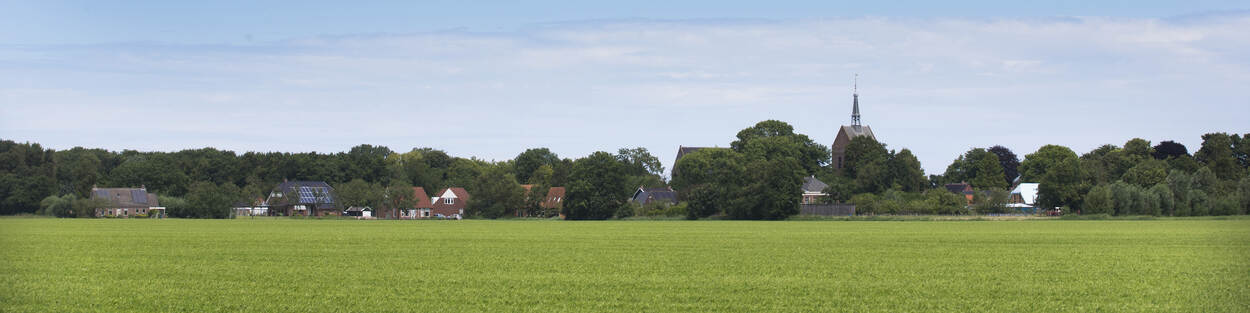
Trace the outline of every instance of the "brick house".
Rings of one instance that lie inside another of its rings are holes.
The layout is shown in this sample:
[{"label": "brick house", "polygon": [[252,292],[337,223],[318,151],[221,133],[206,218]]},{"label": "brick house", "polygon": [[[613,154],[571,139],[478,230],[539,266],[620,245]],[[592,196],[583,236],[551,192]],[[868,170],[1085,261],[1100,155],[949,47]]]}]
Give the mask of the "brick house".
[{"label": "brick house", "polygon": [[135,188],[99,188],[93,187],[91,193],[91,199],[101,201],[104,207],[95,209],[94,216],[99,217],[106,217],[164,216],[165,208],[160,206],[157,194],[147,192],[145,187]]},{"label": "brick house", "polygon": [[802,186],[803,193],[801,201],[801,204],[820,204],[821,198],[829,195],[823,191],[829,186],[827,184],[817,179],[813,176],[805,177]]},{"label": "brick house", "polygon": [[432,200],[425,191],[423,187],[413,187],[413,196],[416,202],[412,208],[400,210],[398,218],[401,219],[409,219],[428,218],[433,216],[433,204]]},{"label": "brick house", "polygon": [[469,199],[469,195],[465,189],[460,187],[453,187],[445,189],[437,195],[439,196],[431,198],[432,214],[435,216],[441,215],[447,217],[458,215],[463,216],[465,212],[466,205]]},{"label": "brick house", "polygon": [[559,212],[562,208],[565,195],[565,187],[551,187],[548,192],[543,203],[541,204],[542,208]]}]

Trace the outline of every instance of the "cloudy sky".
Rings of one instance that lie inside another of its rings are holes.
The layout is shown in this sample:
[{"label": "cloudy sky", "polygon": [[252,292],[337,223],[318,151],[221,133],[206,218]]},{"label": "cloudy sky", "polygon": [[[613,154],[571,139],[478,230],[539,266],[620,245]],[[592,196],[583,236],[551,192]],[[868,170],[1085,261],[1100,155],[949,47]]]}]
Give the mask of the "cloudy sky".
[{"label": "cloudy sky", "polygon": [[154,2],[46,1],[0,2],[0,139],[37,142],[58,149],[74,147],[172,151],[206,146],[239,151],[341,152],[361,143],[384,145],[398,151],[432,146],[457,156],[504,160],[530,147],[548,147],[565,158],[635,146],[648,148],[670,167],[678,146],[727,146],[738,130],[770,118],[785,121],[821,143],[831,143],[838,125],[850,123],[852,77],[858,72],[863,120],[890,149],[911,148],[928,173],[938,173],[968,148],[1006,145],[1022,157],[1045,144],[1062,144],[1082,153],[1104,143],[1122,144],[1129,139],[1176,140],[1196,150],[1205,132],[1250,132],[1250,6],[1236,1],[1061,1],[1044,4],[1003,4],[998,1],[853,3],[828,2],[628,1],[629,6],[557,1],[405,2],[305,2],[254,4],[250,1]]}]

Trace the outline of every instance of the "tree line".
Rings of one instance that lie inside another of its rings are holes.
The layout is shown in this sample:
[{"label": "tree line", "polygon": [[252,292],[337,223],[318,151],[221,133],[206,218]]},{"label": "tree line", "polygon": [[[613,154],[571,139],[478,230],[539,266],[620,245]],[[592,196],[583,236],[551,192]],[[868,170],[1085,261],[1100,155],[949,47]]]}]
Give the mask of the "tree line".
[{"label": "tree line", "polygon": [[[324,181],[334,186],[340,206],[369,206],[377,208],[393,208],[411,200],[411,187],[418,186],[432,193],[448,187],[464,187],[479,200],[470,204],[472,215],[497,218],[517,209],[536,211],[548,210],[539,206],[548,187],[566,186],[575,167],[575,160],[560,157],[546,148],[527,149],[512,160],[494,161],[450,156],[443,151],[430,148],[417,148],[400,153],[383,146],[359,145],[340,153],[235,152],[208,148],[168,152],[113,151],[77,147],[65,150],[47,149],[37,143],[21,143],[0,139],[0,214],[38,213],[61,216],[91,216],[91,208],[103,205],[90,199],[91,187],[143,187],[159,196],[161,204],[175,217],[223,218],[230,215],[229,207],[237,203],[250,203],[265,198],[276,185],[287,180]],[[618,194],[631,192],[632,188],[666,186],[661,163],[644,148],[624,148],[610,156],[620,169]],[[527,195],[521,187],[522,183],[535,185],[537,192]],[[552,215],[559,212],[531,212]]]},{"label": "tree line", "polygon": [[[360,145],[339,153],[232,152],[209,148],[168,152],[111,151],[78,147],[59,151],[28,143],[0,140],[0,214],[38,213],[62,216],[83,215],[86,208],[100,205],[89,200],[91,187],[145,187],[158,195],[174,217],[227,217],[229,205],[263,198],[282,180],[322,180],[334,186],[341,206],[367,206],[384,209],[411,206],[411,190],[415,185],[433,193],[448,187],[463,187],[472,194],[467,214],[494,219],[510,215],[551,216],[562,213],[569,219],[600,219],[638,215],[672,215],[690,218],[783,219],[798,213],[804,177],[814,177],[827,184],[825,202],[855,204],[859,214],[959,214],[1008,212],[1008,188],[1020,182],[1040,183],[1038,203],[1043,207],[1065,207],[1067,213],[1182,216],[1246,214],[1250,205],[1250,135],[1211,133],[1202,136],[1203,144],[1194,154],[1175,141],[1150,142],[1136,137],[1122,146],[1104,145],[1082,155],[1060,145],[1047,145],[1021,158],[1004,146],[971,149],[958,157],[940,174],[926,175],[914,154],[906,148],[894,150],[870,137],[855,137],[848,145],[841,170],[831,165],[829,147],[815,142],[786,123],[768,119],[738,132],[729,147],[699,149],[676,162],[671,182],[664,179],[664,167],[646,148],[623,148],[614,153],[600,151],[578,159],[562,158],[546,148],[528,149],[510,160],[496,161],[454,157],[434,148],[417,148],[401,153],[382,146]],[[633,190],[639,187],[672,187],[679,194],[680,205],[643,207],[626,201]],[[549,187],[566,187],[567,197],[559,211],[541,206]],[[972,206],[961,195],[945,191],[944,184],[966,182],[976,190]],[[520,184],[534,184],[529,193]]]}]

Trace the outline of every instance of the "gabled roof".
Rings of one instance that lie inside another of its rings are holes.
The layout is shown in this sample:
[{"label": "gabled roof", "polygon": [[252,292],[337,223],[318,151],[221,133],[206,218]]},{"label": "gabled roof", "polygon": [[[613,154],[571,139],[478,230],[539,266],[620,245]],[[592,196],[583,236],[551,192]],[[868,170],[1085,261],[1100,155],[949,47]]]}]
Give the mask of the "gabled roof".
[{"label": "gabled roof", "polygon": [[289,204],[298,204],[305,205],[312,204],[318,209],[327,209],[335,207],[336,199],[333,187],[323,181],[286,181],[275,186],[273,192],[282,192],[284,201],[280,203]]},{"label": "gabled roof", "polygon": [[145,188],[93,188],[91,194],[91,199],[102,199],[108,201],[110,207],[119,208],[138,208],[159,207],[158,197],[154,194],[147,192]]},{"label": "gabled roof", "polygon": [[1034,205],[1036,201],[1040,184],[1038,183],[1020,183],[1016,188],[1011,191],[1012,195],[1019,194],[1024,204]]},{"label": "gabled roof", "polygon": [[701,149],[710,148],[708,147],[693,147],[679,146],[679,150],[676,157],[676,160],[680,160],[681,158],[687,154],[692,153]]},{"label": "gabled roof", "polygon": [[542,208],[560,208],[565,196],[565,187],[551,187],[548,191],[545,200],[542,204]]},{"label": "gabled roof", "polygon": [[828,186],[827,184],[817,179],[814,176],[804,177],[802,188],[804,192],[811,192],[822,193]]},{"label": "gabled roof", "polygon": [[960,194],[971,191],[972,189],[970,185],[966,183],[951,183],[944,186],[947,190],[951,192]]},{"label": "gabled roof", "polygon": [[876,139],[870,127],[865,125],[845,125],[841,127],[841,131],[848,135],[848,136],[852,138],[860,136],[866,136]]},{"label": "gabled roof", "polygon": [[416,201],[414,205],[415,208],[432,208],[432,203],[431,199],[425,191],[423,187],[413,187],[413,193]]},{"label": "gabled roof", "polygon": [[[461,209],[465,208],[465,204],[469,201],[469,195],[465,189],[460,187],[450,187],[452,188],[447,188],[440,192],[437,198],[432,199],[432,209]],[[443,200],[443,198],[455,198],[456,200],[451,204],[446,204]]]},{"label": "gabled roof", "polygon": [[655,201],[661,201],[671,203],[677,203],[677,193],[670,188],[647,188],[639,187],[631,198],[630,201],[645,205]]}]

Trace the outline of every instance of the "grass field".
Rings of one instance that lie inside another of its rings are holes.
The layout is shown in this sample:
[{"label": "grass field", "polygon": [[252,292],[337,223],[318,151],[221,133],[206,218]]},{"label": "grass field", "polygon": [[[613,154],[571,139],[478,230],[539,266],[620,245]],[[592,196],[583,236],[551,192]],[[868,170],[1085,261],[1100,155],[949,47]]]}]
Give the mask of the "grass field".
[{"label": "grass field", "polygon": [[344,220],[131,220],[0,218],[0,312],[232,312],[245,311],[298,312],[622,311],[631,312],[694,311],[735,312],[782,311],[911,312],[1250,312],[1250,220],[1058,221],[800,221],[778,222],[696,221],[366,221]]}]

